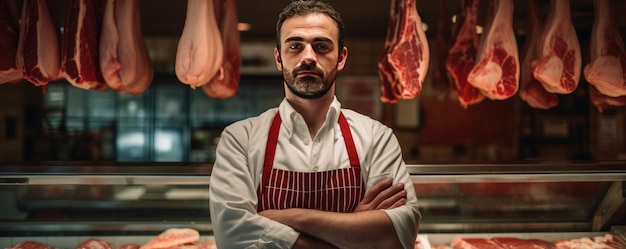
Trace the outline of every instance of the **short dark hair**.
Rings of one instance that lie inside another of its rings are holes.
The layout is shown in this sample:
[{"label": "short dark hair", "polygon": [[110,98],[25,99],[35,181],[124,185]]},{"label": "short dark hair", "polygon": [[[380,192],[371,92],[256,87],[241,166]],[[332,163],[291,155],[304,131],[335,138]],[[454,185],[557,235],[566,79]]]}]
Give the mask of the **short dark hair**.
[{"label": "short dark hair", "polygon": [[280,43],[280,30],[285,20],[297,15],[305,15],[317,13],[327,14],[331,19],[333,19],[338,29],[339,33],[339,44],[338,48],[340,53],[344,45],[344,25],[340,15],[334,8],[327,3],[323,1],[319,0],[293,0],[290,4],[286,6],[280,14],[279,13],[278,20],[276,26],[276,35],[277,47],[280,52]]}]

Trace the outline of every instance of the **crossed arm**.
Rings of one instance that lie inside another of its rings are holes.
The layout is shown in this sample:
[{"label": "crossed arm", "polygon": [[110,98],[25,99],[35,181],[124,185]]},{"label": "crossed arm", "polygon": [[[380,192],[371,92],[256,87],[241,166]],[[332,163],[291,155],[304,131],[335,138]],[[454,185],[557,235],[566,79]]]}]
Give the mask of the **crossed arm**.
[{"label": "crossed arm", "polygon": [[382,209],[392,209],[404,205],[406,201],[406,192],[402,183],[392,185],[392,179],[388,178],[373,186],[366,194],[353,213],[338,213],[307,209],[295,208],[280,210],[267,210],[259,213],[260,215],[289,226],[301,233],[293,248],[403,248],[391,221],[387,215]]}]

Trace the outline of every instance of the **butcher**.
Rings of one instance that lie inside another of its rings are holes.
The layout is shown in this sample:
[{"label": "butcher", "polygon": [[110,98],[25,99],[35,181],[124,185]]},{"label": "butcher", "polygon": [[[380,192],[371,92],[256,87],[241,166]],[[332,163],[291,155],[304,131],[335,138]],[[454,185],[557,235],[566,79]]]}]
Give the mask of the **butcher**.
[{"label": "butcher", "polygon": [[285,97],[278,107],[272,108],[256,116],[233,123],[224,129],[218,144],[210,181],[209,194],[211,218],[217,248],[413,248],[421,217],[414,188],[406,168],[397,139],[390,128],[369,117],[342,107],[335,94],[335,77],[346,65],[348,50],[343,41],[344,27],[339,13],[326,3],[318,0],[296,0],[287,5],[279,15],[277,25],[277,44],[274,50],[274,59],[278,70],[282,72]]}]

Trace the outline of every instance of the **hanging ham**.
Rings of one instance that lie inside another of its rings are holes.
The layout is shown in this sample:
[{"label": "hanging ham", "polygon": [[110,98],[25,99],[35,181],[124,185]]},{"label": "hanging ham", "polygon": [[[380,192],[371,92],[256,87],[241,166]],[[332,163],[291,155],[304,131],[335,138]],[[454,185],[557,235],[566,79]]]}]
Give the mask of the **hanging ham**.
[{"label": "hanging ham", "polygon": [[118,91],[135,95],[142,93],[150,86],[154,73],[147,49],[143,40],[141,30],[139,0],[106,0],[104,12],[103,23],[99,46],[100,66],[104,80],[110,88]]},{"label": "hanging ham", "polygon": [[570,4],[569,0],[551,0],[550,5],[550,9],[540,43],[539,47],[541,54],[535,67],[533,73],[536,79],[540,81],[548,92],[563,94],[567,94],[572,92],[577,88],[580,77],[581,65],[582,61],[580,47],[570,15]]},{"label": "hanging ham", "polygon": [[539,52],[538,45],[542,28],[542,24],[539,15],[536,4],[536,0],[528,0],[528,25],[526,29],[528,33],[525,39],[525,44],[522,53],[522,58],[520,80],[520,91],[519,89],[520,98],[533,108],[544,109],[549,109],[559,104],[557,94],[546,91],[542,84],[533,76],[533,65],[537,63],[536,60],[539,56]]},{"label": "hanging ham", "polygon": [[20,29],[16,62],[18,69],[22,71],[25,79],[37,86],[45,85],[50,81],[58,79],[60,70],[60,51],[59,32],[50,14],[46,0],[24,0],[23,5],[20,25]]},{"label": "hanging ham", "polygon": [[594,0],[594,12],[595,16],[590,43],[590,56],[591,62],[585,66],[584,71],[585,79],[597,89],[600,93],[610,97],[626,96],[626,50],[622,39],[616,27],[610,5],[610,0]]},{"label": "hanging ham", "polygon": [[231,97],[236,93],[239,85],[241,64],[240,35],[237,26],[238,21],[236,0],[215,0],[215,12],[218,22],[224,48],[224,55],[221,70],[211,79],[209,83],[202,86],[202,89],[206,95],[210,97],[223,99]]},{"label": "hanging ham", "polygon": [[482,101],[485,97],[478,88],[475,87],[468,82],[468,75],[473,68],[476,60],[477,52],[479,41],[479,37],[476,31],[476,27],[478,15],[479,0],[463,0],[461,3],[461,10],[457,17],[452,39],[453,43],[449,50],[445,66],[454,83],[454,88],[458,99],[462,107],[466,108],[470,105]]},{"label": "hanging ham", "polygon": [[98,53],[98,47],[102,22],[103,8],[104,1],[100,0],[69,0],[62,40],[61,59],[61,75],[74,86],[88,90],[93,89],[103,90],[108,88],[102,76],[100,69],[100,63]]},{"label": "hanging ham", "polygon": [[16,63],[16,57],[18,45],[19,33],[19,28],[17,12],[17,8],[15,0],[0,0],[0,84],[9,82],[16,83],[23,78],[23,74],[21,70],[18,70]]},{"label": "hanging ham", "polygon": [[222,65],[224,54],[221,35],[216,20],[213,0],[188,0],[187,5],[186,19],[176,52],[175,71],[177,78],[182,82],[189,85],[194,89],[207,83],[217,74],[224,74],[218,71],[223,70]]},{"label": "hanging ham", "polygon": [[592,103],[597,109],[600,112],[610,109],[614,107],[625,106],[626,104],[626,96],[612,97],[603,94],[598,91],[594,85],[588,83],[589,93],[590,99]]},{"label": "hanging ham", "polygon": [[382,94],[381,101],[389,103],[396,103],[400,98],[408,99],[416,97],[421,91],[423,81],[427,73],[429,60],[429,48],[427,39],[422,26],[422,22],[417,10],[415,0],[400,0],[396,1],[392,1],[389,28],[385,48],[379,63],[379,73],[382,82]]},{"label": "hanging ham", "polygon": [[513,27],[513,14],[514,6],[512,0],[495,0],[490,2],[490,8],[485,31],[482,35],[479,47],[477,59],[475,65],[468,75],[468,82],[475,87],[480,89],[483,94],[487,97],[494,100],[501,100],[506,99],[512,96],[517,92],[519,84],[519,64],[518,49]]}]

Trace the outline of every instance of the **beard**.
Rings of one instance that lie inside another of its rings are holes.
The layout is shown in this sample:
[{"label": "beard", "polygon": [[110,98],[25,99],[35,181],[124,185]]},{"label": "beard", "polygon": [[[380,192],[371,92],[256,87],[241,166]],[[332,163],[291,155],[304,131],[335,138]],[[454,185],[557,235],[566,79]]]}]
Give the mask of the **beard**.
[{"label": "beard", "polygon": [[[328,93],[335,81],[337,70],[336,68],[330,71],[328,75],[322,70],[313,65],[307,64],[303,64],[300,66],[295,68],[291,71],[287,70],[283,65],[283,74],[284,80],[289,90],[295,95],[302,98],[311,99],[319,98]],[[310,71],[317,75],[318,77],[309,76],[301,77],[297,77],[298,73],[303,70]]]}]

